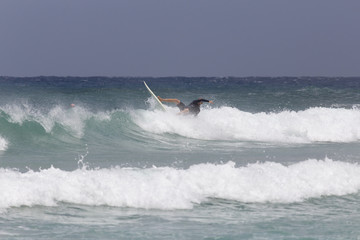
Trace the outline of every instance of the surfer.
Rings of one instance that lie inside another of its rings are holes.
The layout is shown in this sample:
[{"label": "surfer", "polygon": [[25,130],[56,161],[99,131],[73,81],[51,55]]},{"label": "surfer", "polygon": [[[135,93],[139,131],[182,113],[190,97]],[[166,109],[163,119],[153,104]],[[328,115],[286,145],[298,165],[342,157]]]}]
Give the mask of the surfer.
[{"label": "surfer", "polygon": [[177,99],[165,99],[158,96],[158,99],[162,102],[166,102],[175,103],[181,112],[178,114],[189,114],[198,115],[200,111],[200,107],[203,102],[208,102],[212,104],[213,102],[214,101],[203,99],[201,98],[193,101],[188,105],[186,106],[184,103]]}]

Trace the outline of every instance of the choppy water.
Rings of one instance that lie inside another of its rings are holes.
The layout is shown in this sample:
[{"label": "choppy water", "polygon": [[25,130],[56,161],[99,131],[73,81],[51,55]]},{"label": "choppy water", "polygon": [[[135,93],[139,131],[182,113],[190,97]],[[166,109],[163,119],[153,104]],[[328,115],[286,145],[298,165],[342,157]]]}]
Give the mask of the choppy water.
[{"label": "choppy water", "polygon": [[[360,78],[111,78],[95,77],[87,78],[57,77],[13,78],[1,77],[0,82],[0,210],[0,239],[7,239],[358,239],[360,235],[359,193],[360,181]],[[144,79],[157,95],[168,98],[179,98],[186,104],[200,97],[213,100],[214,104],[204,104],[198,117],[176,115],[179,109],[168,103],[166,112],[160,111],[142,84]]]}]

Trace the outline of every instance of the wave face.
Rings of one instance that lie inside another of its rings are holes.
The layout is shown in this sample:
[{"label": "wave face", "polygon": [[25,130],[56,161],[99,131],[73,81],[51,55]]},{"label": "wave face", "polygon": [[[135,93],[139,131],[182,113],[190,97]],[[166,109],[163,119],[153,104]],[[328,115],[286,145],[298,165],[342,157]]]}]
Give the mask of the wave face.
[{"label": "wave face", "polygon": [[292,111],[251,113],[242,111],[236,108],[230,107],[219,107],[221,108],[206,109],[202,110],[198,117],[180,116],[176,115],[177,109],[169,109],[170,114],[158,111],[136,111],[132,113],[135,123],[145,130],[151,132],[159,134],[170,133],[190,138],[208,140],[228,140],[249,141],[272,142],[295,143],[324,142],[351,142],[360,140],[360,110],[356,108],[352,109],[336,108],[312,108],[301,111]]},{"label": "wave face", "polygon": [[270,162],[250,164],[243,167],[236,167],[234,162],[229,162],[225,164],[200,164],[194,165],[187,169],[176,169],[171,167],[151,168],[146,169],[113,167],[109,169],[80,169],[73,171],[64,171],[53,167],[36,172],[30,171],[23,173],[13,170],[0,168],[0,188],[2,192],[0,200],[0,208],[5,209],[11,207],[40,205],[45,206],[53,206],[60,202],[98,206],[99,205],[153,209],[190,209],[196,204],[200,204],[211,198],[218,198],[243,202],[256,202],[291,203],[324,196],[339,196],[358,193],[360,186],[360,166],[356,164],[334,161],[329,159],[321,160],[311,159],[287,166],[279,163]]}]

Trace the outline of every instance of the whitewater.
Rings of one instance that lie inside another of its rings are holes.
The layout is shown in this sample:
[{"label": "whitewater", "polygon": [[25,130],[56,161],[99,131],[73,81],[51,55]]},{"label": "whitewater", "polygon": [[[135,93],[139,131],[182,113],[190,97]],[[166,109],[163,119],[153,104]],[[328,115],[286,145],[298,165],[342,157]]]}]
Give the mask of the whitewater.
[{"label": "whitewater", "polygon": [[149,111],[145,110],[131,113],[135,122],[143,129],[150,132],[161,134],[166,133],[177,134],[184,137],[207,140],[232,140],[249,141],[272,142],[290,142],[297,143],[322,142],[347,142],[358,141],[360,138],[360,109],[356,108],[351,109],[337,108],[311,108],[301,111],[292,111],[251,113],[242,111],[236,108],[230,107],[221,107],[212,109],[204,109],[199,117],[183,116],[176,115],[177,109],[170,109],[171,113],[159,111]]},{"label": "whitewater", "polygon": [[194,165],[187,169],[178,169],[167,167],[142,169],[134,168],[86,169],[86,167],[71,172],[63,171],[54,167],[37,171],[30,170],[24,173],[18,171],[6,169],[0,169],[0,186],[2,193],[0,204],[0,209],[24,206],[56,206],[58,202],[63,202],[96,206],[103,205],[121,207],[168,209],[184,209],[193,208],[193,204],[199,204],[211,198],[218,198],[243,202],[272,202],[289,203],[301,201],[311,198],[317,198],[334,195],[339,196],[357,193],[360,188],[360,166],[326,159],[324,160],[308,160],[287,166],[277,163],[270,162],[251,164],[245,167],[236,167],[234,162],[229,162],[221,165],[211,164],[202,164]]},{"label": "whitewater", "polygon": [[[359,235],[360,214],[357,207],[360,203],[360,78],[257,78],[167,78],[45,77],[23,78],[0,77],[0,221],[0,239],[305,239],[357,239]],[[178,98],[186,104],[199,97],[213,100],[215,104],[203,104],[199,116],[179,115],[179,110],[174,104],[166,104],[166,112],[161,111],[144,87],[144,80],[157,95],[166,98]]]}]

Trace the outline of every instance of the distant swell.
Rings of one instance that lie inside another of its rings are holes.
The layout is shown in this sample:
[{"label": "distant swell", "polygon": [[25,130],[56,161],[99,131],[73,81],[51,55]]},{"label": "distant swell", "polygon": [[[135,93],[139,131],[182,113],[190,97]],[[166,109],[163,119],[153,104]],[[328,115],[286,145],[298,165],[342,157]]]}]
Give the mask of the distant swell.
[{"label": "distant swell", "polygon": [[155,133],[170,133],[191,138],[207,140],[231,140],[250,141],[273,142],[296,143],[323,142],[352,142],[360,140],[360,109],[356,108],[351,109],[339,108],[311,108],[301,111],[293,111],[251,113],[242,111],[236,108],[228,107],[210,109],[203,109],[197,117],[185,116],[177,116],[178,109],[168,107],[169,111],[165,113],[160,111],[138,111],[133,114],[134,121],[144,130]]},{"label": "distant swell", "polygon": [[360,165],[326,159],[324,160],[308,160],[288,166],[272,162],[250,164],[244,167],[236,167],[234,162],[219,165],[213,164],[202,164],[194,165],[187,169],[178,169],[167,167],[145,169],[133,168],[116,168],[91,170],[81,169],[69,172],[54,168],[45,169],[38,172],[30,171],[23,173],[14,170],[0,169],[0,189],[1,193],[0,204],[1,209],[12,207],[41,205],[48,206],[54,206],[59,202],[90,205],[104,205],[122,207],[165,209],[188,209],[211,198],[218,198],[244,202],[268,202],[291,203],[324,196],[339,196],[357,193],[360,189]]}]

